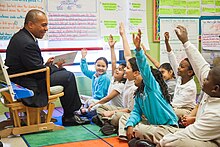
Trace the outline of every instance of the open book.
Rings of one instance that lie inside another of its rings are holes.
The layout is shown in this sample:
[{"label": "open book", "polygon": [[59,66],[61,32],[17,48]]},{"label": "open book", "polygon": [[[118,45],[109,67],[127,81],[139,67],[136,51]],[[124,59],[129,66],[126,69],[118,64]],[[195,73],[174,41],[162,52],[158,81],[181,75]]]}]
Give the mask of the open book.
[{"label": "open book", "polygon": [[66,62],[62,65],[68,65],[73,64],[76,56],[77,52],[72,52],[64,54],[56,56],[55,57],[53,63],[54,64],[60,61],[64,61]]}]

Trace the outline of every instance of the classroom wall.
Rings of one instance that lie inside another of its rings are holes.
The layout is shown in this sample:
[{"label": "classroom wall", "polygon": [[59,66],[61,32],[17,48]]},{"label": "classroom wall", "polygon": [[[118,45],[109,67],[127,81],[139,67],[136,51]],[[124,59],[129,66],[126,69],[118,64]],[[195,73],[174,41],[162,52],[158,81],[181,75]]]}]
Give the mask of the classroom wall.
[{"label": "classroom wall", "polygon": [[[153,12],[154,10],[153,3],[154,5],[153,0],[147,0],[147,27],[148,39],[150,47],[150,50],[147,52],[154,58],[159,61],[160,57],[160,43],[158,42],[153,42],[153,23],[154,22],[153,17]],[[78,89],[80,94],[84,94],[86,95],[91,94],[91,80],[84,76],[79,76],[77,77],[77,81]],[[195,78],[196,83],[197,85],[197,89],[198,93],[199,93],[201,89],[198,82],[197,78]],[[149,60],[150,65],[152,65],[152,64]]]},{"label": "classroom wall", "polygon": [[[159,53],[160,48],[160,44],[158,41],[157,43],[153,42],[153,28],[154,30],[153,25],[154,27],[153,22],[154,22],[153,15],[154,9],[153,4],[153,0],[147,0],[147,27],[148,39],[150,47],[150,50],[148,51],[152,57],[158,60],[161,58],[159,58],[160,52]],[[149,64],[152,65],[152,63]]]},{"label": "classroom wall", "polygon": [[[148,39],[150,47],[150,51],[148,51],[152,56],[154,58],[158,60],[159,60],[159,56],[160,54],[159,49],[160,45],[159,41],[158,43],[153,42],[153,0],[147,0],[147,27]],[[92,81],[87,78],[83,76],[79,76],[78,78],[77,76],[78,85],[78,89],[81,95],[82,94],[88,94],[92,91],[90,90],[91,88],[91,84],[85,84],[88,83],[90,80],[90,82]],[[152,65],[152,63],[149,64]],[[82,85],[81,83],[82,81]]]},{"label": "classroom wall", "polygon": [[[150,50],[148,51],[151,55],[154,58],[158,60],[159,60],[160,52],[160,43],[158,42],[153,42],[153,8],[153,0],[147,0],[147,27],[148,39],[150,47]],[[84,76],[77,76],[76,78],[79,94],[90,95],[91,95],[91,80]],[[0,106],[0,115],[7,110],[2,106]],[[198,81],[195,77],[195,80],[198,86],[197,87],[197,88],[198,94],[201,89],[198,83]],[[58,104],[58,106],[60,105],[59,100],[56,104],[56,107]],[[151,66],[153,64],[149,62]]]}]

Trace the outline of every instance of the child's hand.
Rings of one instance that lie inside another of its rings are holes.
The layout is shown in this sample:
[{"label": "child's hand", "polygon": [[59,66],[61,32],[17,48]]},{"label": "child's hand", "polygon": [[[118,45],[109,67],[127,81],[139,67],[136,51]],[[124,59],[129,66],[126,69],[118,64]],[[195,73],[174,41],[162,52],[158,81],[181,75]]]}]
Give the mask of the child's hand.
[{"label": "child's hand", "polygon": [[133,34],[133,42],[135,46],[138,51],[141,50],[141,46],[140,48],[141,42],[141,31],[142,30],[138,29],[138,33],[135,37],[135,34]]},{"label": "child's hand", "polygon": [[195,117],[187,116],[183,116],[181,119],[182,124],[185,126],[187,126],[194,123],[195,121]]},{"label": "child's hand", "polygon": [[83,48],[81,51],[82,58],[85,58],[87,54],[87,49]]},{"label": "child's hand", "polygon": [[177,36],[179,39],[183,44],[188,41],[188,34],[186,28],[183,26],[179,25],[178,24],[177,29],[179,29],[179,31],[175,31]]},{"label": "child's hand", "polygon": [[133,137],[134,139],[134,133],[133,128],[134,127],[130,126],[127,128],[126,135],[128,139],[128,141],[132,139]]},{"label": "child's hand", "polygon": [[165,40],[165,42],[168,42],[170,37],[169,34],[169,32],[165,32],[164,34]]},{"label": "child's hand", "polygon": [[125,24],[121,23],[119,25],[119,32],[121,36],[125,35],[125,30],[124,25]]},{"label": "child's hand", "polygon": [[104,111],[101,115],[104,117],[111,117],[114,113],[114,111]]},{"label": "child's hand", "polygon": [[95,104],[96,103],[91,103],[93,104],[89,105],[88,110],[89,112],[92,108],[93,106],[94,108]]},{"label": "child's hand", "polygon": [[113,36],[110,34],[109,38],[108,43],[111,49],[113,49],[116,42],[116,41],[113,40]]}]

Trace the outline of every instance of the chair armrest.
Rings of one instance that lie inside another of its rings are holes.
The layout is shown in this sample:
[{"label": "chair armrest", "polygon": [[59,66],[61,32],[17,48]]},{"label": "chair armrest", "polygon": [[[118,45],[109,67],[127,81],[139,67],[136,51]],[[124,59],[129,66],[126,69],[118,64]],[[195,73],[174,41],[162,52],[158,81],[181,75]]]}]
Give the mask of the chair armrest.
[{"label": "chair armrest", "polygon": [[48,71],[47,70],[48,67],[47,67],[45,68],[44,68],[36,70],[25,72],[15,74],[9,75],[9,78],[13,78],[17,77],[24,76],[37,73],[42,72]]},{"label": "chair armrest", "polygon": [[50,92],[52,95],[57,94],[63,92],[64,88],[63,86],[59,85],[55,86],[50,87]]}]

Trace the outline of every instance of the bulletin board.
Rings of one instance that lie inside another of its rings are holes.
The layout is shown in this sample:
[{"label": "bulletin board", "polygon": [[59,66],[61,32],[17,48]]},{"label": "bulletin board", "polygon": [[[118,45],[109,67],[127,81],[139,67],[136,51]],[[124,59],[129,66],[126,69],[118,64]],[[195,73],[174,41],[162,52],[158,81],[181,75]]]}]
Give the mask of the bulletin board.
[{"label": "bulletin board", "polygon": [[177,25],[180,25],[185,26],[188,32],[188,37],[191,43],[193,43],[198,49],[199,43],[199,20],[198,18],[187,17],[189,18],[168,17],[164,17],[160,19],[161,23],[160,28],[160,37],[161,35],[160,42],[160,63],[162,63],[169,62],[165,42],[164,34],[165,32],[169,32],[170,38],[169,37],[169,42],[173,52],[174,52],[178,63],[185,58],[186,58],[186,56],[184,48],[182,44],[177,37],[175,32],[174,29]]},{"label": "bulletin board", "polygon": [[41,50],[46,51],[73,50],[80,50],[83,48],[94,50],[102,50],[108,48],[108,38],[111,33],[116,41],[117,39],[116,49],[122,49],[122,41],[120,40],[119,29],[119,23],[122,22],[125,24],[126,34],[128,38],[129,44],[133,44],[132,41],[131,34],[136,33],[139,27],[143,33],[143,38],[146,42],[145,46],[149,49],[147,34],[146,1],[140,0],[120,0],[122,1],[114,0],[1,0],[0,7],[0,51],[5,52],[8,43],[13,34],[23,27],[25,15],[31,9],[39,9],[45,11],[48,17],[48,31],[43,40],[38,40]]},{"label": "bulletin board", "polygon": [[220,1],[218,0],[180,0],[182,1],[176,0],[154,0],[154,33],[153,31],[154,37],[154,42],[159,42],[160,40],[160,18],[167,17],[180,17],[178,18],[185,17],[196,17],[200,18],[202,16],[220,16]]}]

